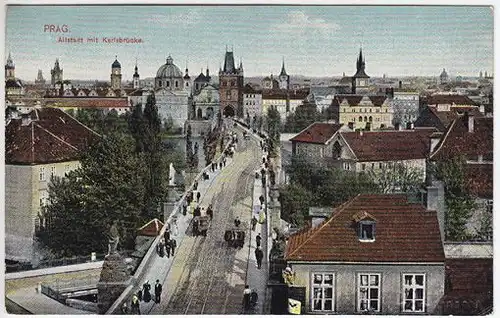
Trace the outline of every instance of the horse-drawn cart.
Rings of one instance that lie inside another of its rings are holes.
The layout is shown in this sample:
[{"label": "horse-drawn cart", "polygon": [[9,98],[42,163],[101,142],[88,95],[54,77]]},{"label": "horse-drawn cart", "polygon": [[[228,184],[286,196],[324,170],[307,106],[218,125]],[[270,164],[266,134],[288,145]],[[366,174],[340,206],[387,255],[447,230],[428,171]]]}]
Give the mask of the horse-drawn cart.
[{"label": "horse-drawn cart", "polygon": [[245,236],[245,232],[243,229],[239,228],[235,228],[227,230],[226,231],[224,235],[224,239],[228,244],[229,246],[238,247],[242,248],[244,246]]}]

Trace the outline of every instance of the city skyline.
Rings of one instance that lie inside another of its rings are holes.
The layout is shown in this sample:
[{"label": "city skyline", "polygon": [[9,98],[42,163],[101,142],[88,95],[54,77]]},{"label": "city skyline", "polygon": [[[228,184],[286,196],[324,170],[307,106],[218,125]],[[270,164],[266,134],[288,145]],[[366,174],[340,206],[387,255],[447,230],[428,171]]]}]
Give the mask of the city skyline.
[{"label": "city skyline", "polygon": [[[373,77],[390,76],[438,76],[443,68],[452,76],[477,76],[480,71],[493,74],[493,12],[489,7],[359,6],[113,6],[8,6],[7,13],[5,58],[10,52],[16,66],[16,77],[30,81],[35,80],[39,68],[43,71],[44,77],[50,80],[50,70],[58,57],[66,79],[95,80],[109,80],[111,65],[117,55],[122,67],[123,81],[131,80],[137,58],[140,78],[154,77],[158,68],[164,64],[169,53],[182,71],[188,66],[190,76],[194,78],[208,67],[215,76],[223,62],[226,47],[233,50],[237,64],[242,60],[246,77],[264,76],[279,73],[284,57],[287,74],[315,77],[338,77],[345,73],[348,77],[356,73],[355,64],[361,46],[365,57],[367,74]],[[102,37],[123,37],[141,39],[142,43],[102,43]],[[83,38],[84,43],[57,43],[57,37]],[[98,37],[99,43],[86,42],[89,37]],[[64,24],[69,32],[62,32]],[[58,27],[51,30],[46,25]]]}]

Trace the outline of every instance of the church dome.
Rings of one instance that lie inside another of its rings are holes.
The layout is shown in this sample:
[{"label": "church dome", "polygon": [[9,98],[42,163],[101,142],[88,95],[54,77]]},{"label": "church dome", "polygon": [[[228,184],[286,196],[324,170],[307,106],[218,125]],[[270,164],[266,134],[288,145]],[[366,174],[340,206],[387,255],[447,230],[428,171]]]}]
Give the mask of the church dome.
[{"label": "church dome", "polygon": [[158,69],[156,77],[159,78],[182,78],[183,76],[181,71],[174,63],[173,65],[173,60],[171,56],[168,56],[167,61],[166,59],[166,64],[163,65]]},{"label": "church dome", "polygon": [[121,68],[121,65],[117,59],[116,58],[112,65],[112,68]]}]

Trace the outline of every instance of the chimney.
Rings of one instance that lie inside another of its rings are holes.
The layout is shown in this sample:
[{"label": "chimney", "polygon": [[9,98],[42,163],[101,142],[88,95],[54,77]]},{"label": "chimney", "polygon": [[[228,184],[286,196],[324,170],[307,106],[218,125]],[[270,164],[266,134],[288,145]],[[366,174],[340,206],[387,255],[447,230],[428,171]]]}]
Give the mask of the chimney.
[{"label": "chimney", "polygon": [[445,241],[445,209],[444,190],[444,186],[442,181],[431,181],[431,184],[427,186],[426,190],[424,193],[425,199],[424,204],[427,210],[435,211],[437,215],[442,242],[443,244]]},{"label": "chimney", "polygon": [[328,208],[314,207],[310,207],[309,210],[309,216],[311,219],[311,227],[315,227],[317,226],[332,214],[332,209],[327,207]]},{"label": "chimney", "polygon": [[30,113],[26,113],[28,114],[22,114],[21,117],[21,126],[28,126],[31,122],[31,118]]},{"label": "chimney", "polygon": [[435,149],[435,148],[441,139],[441,138],[443,134],[442,132],[435,132],[431,134],[430,139],[430,149],[429,154],[431,154]]},{"label": "chimney", "polygon": [[466,113],[467,121],[468,132],[471,133],[475,132],[474,131],[474,116],[472,114],[468,113]]}]

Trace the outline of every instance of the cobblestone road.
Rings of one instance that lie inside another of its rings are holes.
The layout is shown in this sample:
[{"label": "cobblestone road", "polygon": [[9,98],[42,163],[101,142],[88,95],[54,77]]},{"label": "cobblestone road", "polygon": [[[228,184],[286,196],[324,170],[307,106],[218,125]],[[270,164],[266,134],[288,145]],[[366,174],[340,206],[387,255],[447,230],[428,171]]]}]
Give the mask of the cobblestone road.
[{"label": "cobblestone road", "polygon": [[[188,228],[188,235],[184,240],[178,251],[175,259],[164,285],[167,290],[167,295],[151,313],[180,314],[239,314],[242,310],[242,294],[246,278],[246,272],[249,253],[250,225],[253,179],[261,159],[260,148],[255,140],[244,140],[239,132],[239,142],[233,162],[223,169],[217,179],[202,199],[201,206],[206,207],[211,203],[214,208],[214,218],[206,237],[193,237]],[[229,247],[223,238],[225,230],[232,227],[236,216],[240,216],[241,225],[246,231],[245,246],[240,249]]]}]

